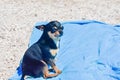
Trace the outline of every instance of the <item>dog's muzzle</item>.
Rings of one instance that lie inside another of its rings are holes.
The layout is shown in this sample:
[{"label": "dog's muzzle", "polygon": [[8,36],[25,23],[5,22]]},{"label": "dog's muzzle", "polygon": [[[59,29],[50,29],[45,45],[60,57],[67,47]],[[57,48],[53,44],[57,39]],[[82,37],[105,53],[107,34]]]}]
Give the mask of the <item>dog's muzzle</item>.
[{"label": "dog's muzzle", "polygon": [[63,34],[63,30],[59,29],[61,30],[52,30],[51,33],[56,33],[56,37],[61,37]]}]

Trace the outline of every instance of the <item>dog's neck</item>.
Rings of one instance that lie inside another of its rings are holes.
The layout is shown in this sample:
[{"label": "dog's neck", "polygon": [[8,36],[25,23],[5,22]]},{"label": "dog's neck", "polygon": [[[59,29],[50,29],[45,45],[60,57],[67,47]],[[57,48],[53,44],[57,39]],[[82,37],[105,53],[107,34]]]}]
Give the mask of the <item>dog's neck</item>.
[{"label": "dog's neck", "polygon": [[51,38],[50,37],[46,32],[43,32],[42,36],[41,37],[38,41],[39,44],[41,45],[48,46],[52,49],[56,49],[59,48],[59,43],[60,45],[59,41],[60,43],[60,37],[57,37],[53,39]]},{"label": "dog's neck", "polygon": [[60,37],[55,37],[57,38],[52,39],[56,45],[58,47],[59,47],[60,41]]}]

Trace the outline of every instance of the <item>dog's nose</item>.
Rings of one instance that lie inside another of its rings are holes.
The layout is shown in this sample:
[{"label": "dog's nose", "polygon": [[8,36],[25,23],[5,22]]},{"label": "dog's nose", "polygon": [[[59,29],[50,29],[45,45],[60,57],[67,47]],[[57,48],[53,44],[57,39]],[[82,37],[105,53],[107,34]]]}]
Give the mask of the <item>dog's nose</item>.
[{"label": "dog's nose", "polygon": [[63,31],[61,30],[59,32],[61,37],[63,35]]}]

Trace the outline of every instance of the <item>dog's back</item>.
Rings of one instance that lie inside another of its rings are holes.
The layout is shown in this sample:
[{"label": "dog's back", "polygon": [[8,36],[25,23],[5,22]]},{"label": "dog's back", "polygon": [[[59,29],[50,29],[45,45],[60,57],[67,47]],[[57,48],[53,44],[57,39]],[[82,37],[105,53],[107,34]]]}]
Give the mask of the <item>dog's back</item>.
[{"label": "dog's back", "polygon": [[42,55],[41,49],[40,49],[39,45],[35,43],[36,44],[34,44],[29,48],[28,49],[25,53],[23,57],[22,66],[22,70],[23,76],[26,75],[37,77],[40,77],[38,76],[42,75],[42,69],[44,66],[44,64],[39,60],[43,60]]}]

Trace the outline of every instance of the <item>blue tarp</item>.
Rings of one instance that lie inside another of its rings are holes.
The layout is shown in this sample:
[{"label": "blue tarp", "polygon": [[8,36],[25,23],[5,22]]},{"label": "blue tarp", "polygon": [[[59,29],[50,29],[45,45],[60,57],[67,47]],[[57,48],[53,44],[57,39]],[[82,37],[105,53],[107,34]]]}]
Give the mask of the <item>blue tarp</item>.
[{"label": "blue tarp", "polygon": [[[54,78],[48,79],[46,80],[120,80],[120,25],[112,25],[101,22],[90,20],[85,20],[81,21],[74,21],[62,22],[62,24],[64,27],[64,34],[61,39],[60,48],[60,50],[57,56],[57,60],[56,63],[59,69],[62,70],[62,73],[58,76]],[[30,46],[39,39],[42,33],[43,32],[35,28],[33,28],[33,31],[30,39],[30,43],[29,46]],[[20,69],[19,68],[16,72],[9,80],[19,80],[20,78],[21,77],[17,74],[20,73]],[[33,79],[35,78],[30,78],[26,80],[44,80],[43,78],[39,78]],[[48,22],[39,22],[34,25],[37,25],[45,24]]]}]

